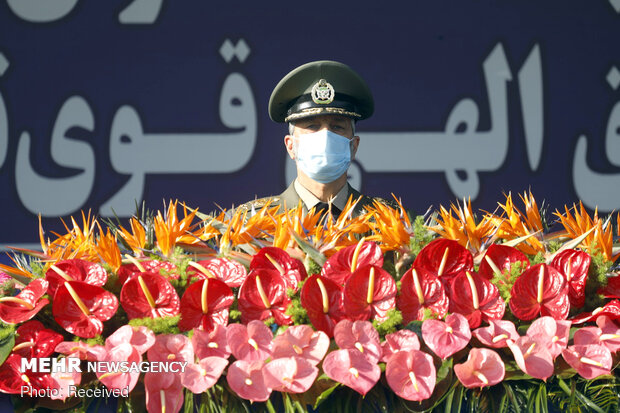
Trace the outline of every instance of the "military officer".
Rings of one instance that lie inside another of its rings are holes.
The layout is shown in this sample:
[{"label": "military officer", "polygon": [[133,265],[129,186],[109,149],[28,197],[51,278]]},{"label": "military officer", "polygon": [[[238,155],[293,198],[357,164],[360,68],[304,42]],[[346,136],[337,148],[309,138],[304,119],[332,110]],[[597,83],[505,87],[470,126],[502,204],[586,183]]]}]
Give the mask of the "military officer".
[{"label": "military officer", "polygon": [[[311,209],[329,210],[333,216],[338,216],[351,196],[358,201],[353,214],[359,214],[376,199],[361,194],[347,183],[347,171],[360,143],[360,139],[355,132],[356,121],[370,117],[374,110],[373,97],[365,81],[347,65],[333,61],[314,61],[296,68],[286,75],[276,86],[271,95],[269,103],[269,116],[274,122],[289,123],[289,133],[283,138],[288,155],[296,162],[297,177],[280,196],[263,198],[244,204],[241,208],[259,208],[268,203],[294,208],[298,206],[300,199],[305,212]],[[392,206],[396,203],[387,202]]]}]

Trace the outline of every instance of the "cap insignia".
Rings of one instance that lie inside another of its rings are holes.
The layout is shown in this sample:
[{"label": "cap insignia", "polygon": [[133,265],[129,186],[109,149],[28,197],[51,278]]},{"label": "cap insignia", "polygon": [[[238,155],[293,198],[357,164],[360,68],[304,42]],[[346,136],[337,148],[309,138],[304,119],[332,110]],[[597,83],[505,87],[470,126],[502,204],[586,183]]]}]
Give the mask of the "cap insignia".
[{"label": "cap insignia", "polygon": [[312,88],[311,94],[313,102],[317,104],[327,104],[331,103],[334,99],[335,92],[333,86],[324,79],[320,79]]}]

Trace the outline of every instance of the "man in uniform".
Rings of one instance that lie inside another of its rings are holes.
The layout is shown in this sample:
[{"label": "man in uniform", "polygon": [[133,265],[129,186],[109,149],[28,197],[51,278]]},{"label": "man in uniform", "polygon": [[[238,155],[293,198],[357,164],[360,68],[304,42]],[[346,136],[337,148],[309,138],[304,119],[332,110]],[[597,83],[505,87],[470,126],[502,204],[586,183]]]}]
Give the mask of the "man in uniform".
[{"label": "man in uniform", "polygon": [[289,155],[297,164],[297,178],[280,196],[260,199],[244,204],[241,208],[259,208],[268,203],[285,206],[290,209],[297,207],[300,199],[305,212],[313,209],[330,211],[334,217],[338,216],[350,197],[358,201],[353,214],[358,215],[376,199],[391,206],[396,204],[377,198],[372,198],[362,195],[347,183],[347,171],[360,143],[360,139],[355,133],[356,122],[370,117],[374,110],[373,97],[365,81],[347,65],[333,61],[315,61],[303,65],[291,71],[277,84],[271,95],[269,103],[269,117],[276,122],[289,124],[289,134],[285,136],[284,143]]}]

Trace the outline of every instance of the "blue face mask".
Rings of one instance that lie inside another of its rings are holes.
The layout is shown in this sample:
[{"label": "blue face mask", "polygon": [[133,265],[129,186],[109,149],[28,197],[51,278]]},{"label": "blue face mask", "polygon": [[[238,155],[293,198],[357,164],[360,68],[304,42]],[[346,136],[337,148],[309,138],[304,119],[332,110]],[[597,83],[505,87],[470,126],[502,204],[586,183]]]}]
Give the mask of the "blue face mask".
[{"label": "blue face mask", "polygon": [[296,157],[297,163],[301,170],[310,178],[320,183],[327,183],[335,181],[347,171],[351,161],[351,140],[345,137],[324,129],[317,132],[308,134],[304,134],[295,138],[297,142],[296,147]]}]

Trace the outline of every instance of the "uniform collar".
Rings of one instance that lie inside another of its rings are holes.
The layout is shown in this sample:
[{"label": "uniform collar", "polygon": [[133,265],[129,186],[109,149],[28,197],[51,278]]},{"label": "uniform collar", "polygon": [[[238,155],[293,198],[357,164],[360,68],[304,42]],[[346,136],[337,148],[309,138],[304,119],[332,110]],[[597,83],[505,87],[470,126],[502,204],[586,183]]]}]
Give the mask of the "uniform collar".
[{"label": "uniform collar", "polygon": [[[294,186],[295,190],[304,204],[308,210],[312,209],[312,208],[323,201],[319,199],[306,188],[296,179],[294,182]],[[343,210],[347,202],[349,195],[349,185],[345,183],[345,184],[332,200],[332,204],[339,209]]]}]

